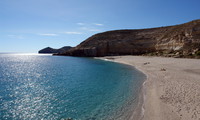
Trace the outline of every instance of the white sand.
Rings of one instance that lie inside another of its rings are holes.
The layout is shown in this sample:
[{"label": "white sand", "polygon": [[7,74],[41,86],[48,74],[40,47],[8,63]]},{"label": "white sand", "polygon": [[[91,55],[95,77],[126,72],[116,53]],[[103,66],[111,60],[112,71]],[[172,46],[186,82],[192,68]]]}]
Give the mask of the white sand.
[{"label": "white sand", "polygon": [[[144,84],[144,113],[143,119],[146,120],[200,120],[200,59],[189,59],[171,58],[155,57],[133,56],[114,56],[110,57],[104,57],[100,59],[108,59],[117,62],[132,65],[147,75],[147,79]],[[132,118],[135,120],[137,119]]]}]

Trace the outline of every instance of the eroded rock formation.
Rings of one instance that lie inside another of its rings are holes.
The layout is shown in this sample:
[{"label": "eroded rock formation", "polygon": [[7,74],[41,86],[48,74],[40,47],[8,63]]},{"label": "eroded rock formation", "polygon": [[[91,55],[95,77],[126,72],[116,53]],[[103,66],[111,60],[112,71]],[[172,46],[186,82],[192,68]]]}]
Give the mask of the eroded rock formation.
[{"label": "eroded rock formation", "polygon": [[98,56],[121,55],[137,55],[153,53],[169,53],[173,51],[174,54],[179,55],[187,55],[194,54],[200,50],[200,20],[196,20],[188,23],[173,26],[163,27],[147,29],[129,30],[122,30],[110,31],[97,34],[92,36],[84,41],[74,48],[73,48],[68,51],[57,55],[83,56],[87,56],[91,57]]}]

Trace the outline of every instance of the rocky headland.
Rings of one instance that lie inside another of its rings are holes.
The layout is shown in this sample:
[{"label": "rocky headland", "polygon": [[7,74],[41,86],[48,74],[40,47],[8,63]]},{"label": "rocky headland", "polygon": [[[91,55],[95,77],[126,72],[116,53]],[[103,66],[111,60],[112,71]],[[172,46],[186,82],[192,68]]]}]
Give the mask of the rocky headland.
[{"label": "rocky headland", "polygon": [[154,55],[158,56],[177,57],[194,57],[198,58],[200,55],[200,20],[195,20],[190,22],[183,24],[172,26],[153,28],[146,29],[124,30],[118,30],[99,33],[90,37],[81,43],[77,46],[65,52],[56,54],[57,55],[77,56],[96,57],[103,56],[126,55]]},{"label": "rocky headland", "polygon": [[73,47],[70,46],[66,46],[58,49],[56,49],[49,47],[47,47],[38,51],[38,53],[49,54],[53,54],[57,53],[60,54],[64,53]]}]

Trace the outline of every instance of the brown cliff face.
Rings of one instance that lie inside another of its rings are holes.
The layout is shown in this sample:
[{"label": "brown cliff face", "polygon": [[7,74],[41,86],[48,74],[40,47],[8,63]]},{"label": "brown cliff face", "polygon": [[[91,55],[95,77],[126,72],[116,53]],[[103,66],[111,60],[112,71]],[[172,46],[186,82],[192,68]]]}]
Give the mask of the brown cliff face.
[{"label": "brown cliff face", "polygon": [[138,55],[150,53],[161,52],[173,51],[179,54],[194,54],[194,52],[196,52],[200,50],[200,20],[196,20],[188,23],[183,24],[174,26],[163,27],[157,28],[148,29],[132,30],[122,30],[110,31],[102,33],[97,34],[92,36],[78,45],[77,47],[71,49],[67,52],[61,55],[80,56],[87,56],[92,57],[96,56],[119,55]]}]

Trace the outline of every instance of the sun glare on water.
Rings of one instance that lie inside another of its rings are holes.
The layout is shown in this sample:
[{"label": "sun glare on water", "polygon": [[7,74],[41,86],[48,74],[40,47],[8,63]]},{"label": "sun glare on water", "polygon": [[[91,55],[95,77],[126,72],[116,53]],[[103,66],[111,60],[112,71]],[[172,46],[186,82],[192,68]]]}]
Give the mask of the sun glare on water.
[{"label": "sun glare on water", "polygon": [[49,56],[53,54],[44,54],[32,53],[14,53],[15,55],[19,55],[23,56],[30,55],[41,56],[45,56],[43,55]]}]

